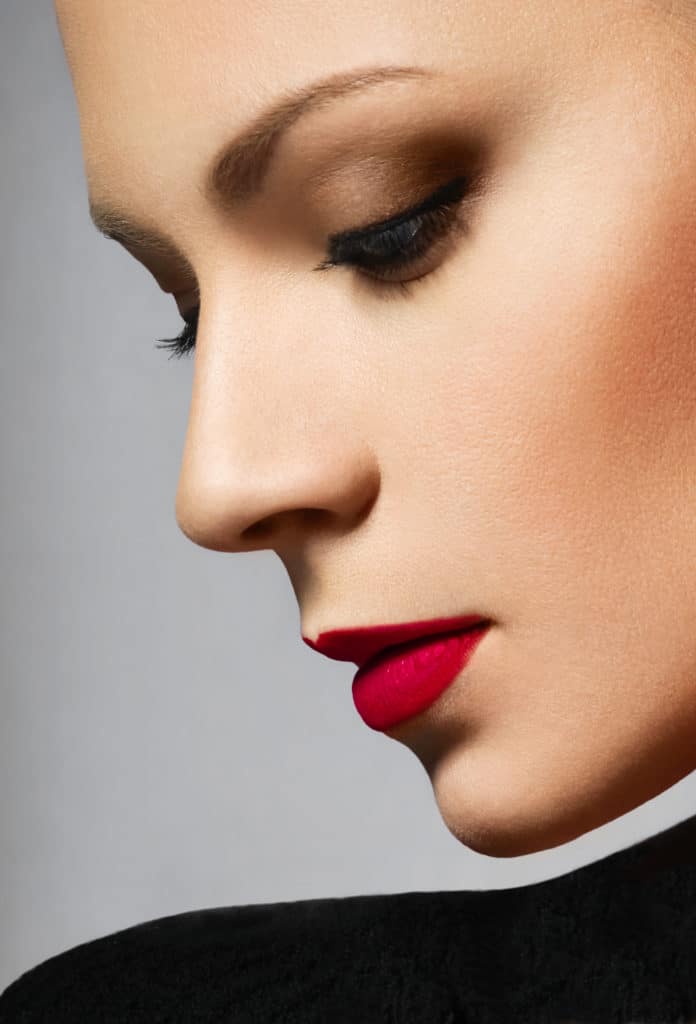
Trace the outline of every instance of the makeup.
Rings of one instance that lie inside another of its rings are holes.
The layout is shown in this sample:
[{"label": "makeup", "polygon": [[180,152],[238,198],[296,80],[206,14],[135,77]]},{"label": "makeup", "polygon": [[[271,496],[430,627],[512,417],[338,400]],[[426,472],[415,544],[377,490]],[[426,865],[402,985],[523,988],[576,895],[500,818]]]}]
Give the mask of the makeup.
[{"label": "makeup", "polygon": [[430,707],[466,666],[476,647],[491,625],[490,621],[477,616],[468,616],[455,619],[441,619],[390,626],[331,631],[321,634],[315,642],[302,637],[308,645],[329,657],[341,660],[354,660],[359,667],[352,684],[353,701],[358,712],[368,726],[378,731],[384,731]]}]

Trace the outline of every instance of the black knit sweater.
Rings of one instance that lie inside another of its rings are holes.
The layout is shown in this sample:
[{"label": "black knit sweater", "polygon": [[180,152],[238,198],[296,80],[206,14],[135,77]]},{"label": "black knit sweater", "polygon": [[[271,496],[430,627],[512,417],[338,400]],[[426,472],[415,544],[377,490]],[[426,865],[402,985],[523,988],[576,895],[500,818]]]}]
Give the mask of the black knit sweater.
[{"label": "black knit sweater", "polygon": [[637,1024],[696,1023],[696,815],[662,833],[554,879],[512,889],[395,893],[248,905],[191,911],[136,925],[63,952],[20,976],[0,997],[0,1024],[182,1024],[190,1022],[225,1022],[229,1024],[561,1024]]}]

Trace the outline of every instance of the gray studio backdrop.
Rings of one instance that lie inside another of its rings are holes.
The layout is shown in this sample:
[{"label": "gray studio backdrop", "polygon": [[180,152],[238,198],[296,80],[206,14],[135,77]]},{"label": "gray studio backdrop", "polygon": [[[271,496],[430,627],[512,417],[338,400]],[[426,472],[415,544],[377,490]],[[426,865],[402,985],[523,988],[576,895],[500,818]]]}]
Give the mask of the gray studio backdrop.
[{"label": "gray studio backdrop", "polygon": [[558,875],[652,834],[694,813],[696,782],[694,775],[631,813],[559,849],[502,861],[469,852],[450,835],[440,818],[426,773],[410,750],[366,728],[354,710],[350,690],[354,666],[325,660],[301,642],[299,612],[283,565],[273,553],[223,554],[196,547],[179,531],[174,518],[174,499],[189,403],[193,363],[168,359],[153,341],[179,333],[181,323],[173,301],[128,254],[96,233],[89,221],[75,102],[50,0],[0,0],[0,177],[2,364],[0,379],[2,522],[0,537],[2,618],[0,644],[0,989],[29,967],[72,946],[148,919],[198,908],[367,893],[515,886]]}]

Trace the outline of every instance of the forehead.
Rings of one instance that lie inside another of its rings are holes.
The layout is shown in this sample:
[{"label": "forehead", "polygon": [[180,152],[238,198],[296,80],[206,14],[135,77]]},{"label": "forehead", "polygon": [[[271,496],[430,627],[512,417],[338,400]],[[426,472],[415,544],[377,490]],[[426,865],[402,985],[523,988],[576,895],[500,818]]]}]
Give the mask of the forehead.
[{"label": "forehead", "polygon": [[[501,43],[509,33],[508,16],[518,0],[492,4],[487,0],[464,2],[385,0],[378,5],[369,0],[306,0],[292,3],[237,0],[151,0],[111,0],[106,4],[87,0],[58,0],[56,8],[79,107],[86,170],[89,181],[118,182],[121,195],[132,185],[134,197],[143,195],[142,187],[165,156],[169,164],[166,183],[193,179],[192,161],[210,157],[224,138],[234,135],[253,119],[260,109],[285,94],[332,73],[366,66],[399,64],[456,68],[476,81],[499,62]],[[545,41],[531,12],[532,4],[524,4],[527,13],[516,16],[521,47],[531,54]]]},{"label": "forehead", "polygon": [[[181,223],[190,211],[193,223],[192,190],[225,141],[237,135],[267,106],[314,81],[364,67],[399,65],[433,68],[457,78],[457,99],[481,102],[488,81],[493,81],[493,98],[506,74],[540,81],[555,66],[564,72],[583,61],[614,21],[634,17],[643,0],[428,0],[382,0],[378,5],[371,0],[270,0],[140,0],[56,0],[56,12],[78,100],[85,167],[92,197],[113,197],[138,220],[167,223],[174,213]],[[374,107],[368,116],[374,126]]]}]

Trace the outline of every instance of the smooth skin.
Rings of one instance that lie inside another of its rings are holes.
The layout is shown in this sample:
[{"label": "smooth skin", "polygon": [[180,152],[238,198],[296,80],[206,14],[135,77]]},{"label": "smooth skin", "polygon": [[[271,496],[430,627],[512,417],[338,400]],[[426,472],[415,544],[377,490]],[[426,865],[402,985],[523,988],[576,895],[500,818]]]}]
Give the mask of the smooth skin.
[{"label": "smooth skin", "polygon": [[[461,843],[480,853],[507,858],[559,846],[637,807],[696,769],[696,11],[693,4],[634,0],[430,0],[251,2],[244,0],[60,0],[55,6],[77,97],[90,198],[171,238],[181,257],[127,245],[186,314],[201,302],[189,419],[176,498],[176,522],[194,543],[221,552],[273,549],[286,569],[300,607],[302,633],[476,613],[494,621],[466,669],[431,708],[387,732],[421,759],[446,826]],[[423,275],[407,293],[346,266],[315,274],[331,233],[372,224],[414,204],[478,161],[483,186],[461,205],[467,229],[397,280]],[[213,200],[202,186],[214,156],[268,104],[324,76],[378,65],[427,67],[431,76],[385,82],[308,111],[279,144],[264,190],[239,209]]]}]

